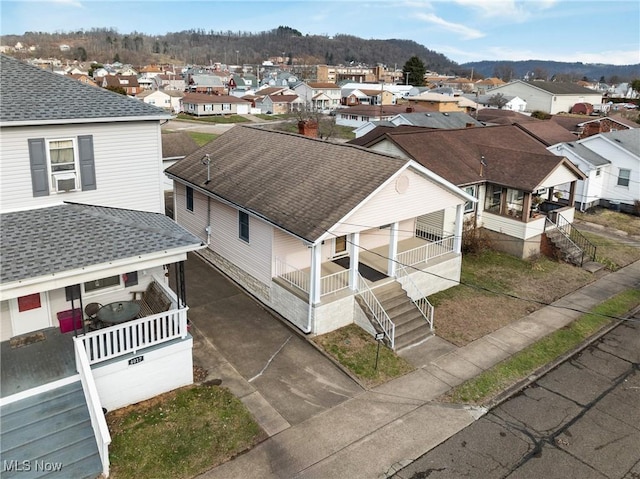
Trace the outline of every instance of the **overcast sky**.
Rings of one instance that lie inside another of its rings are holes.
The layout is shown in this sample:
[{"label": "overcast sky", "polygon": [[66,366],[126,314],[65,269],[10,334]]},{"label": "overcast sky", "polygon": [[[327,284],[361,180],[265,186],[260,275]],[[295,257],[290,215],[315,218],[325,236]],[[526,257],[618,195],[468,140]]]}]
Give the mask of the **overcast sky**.
[{"label": "overcast sky", "polygon": [[81,0],[18,1],[0,0],[1,34],[22,34],[27,31],[41,31],[46,32],[88,30],[95,27],[114,27],[121,35],[135,31],[150,34],[161,34],[191,29],[254,32],[270,30],[282,25],[296,29],[305,34],[319,34],[323,35],[348,34],[367,39],[404,39],[413,40],[459,63],[483,60],[551,60],[569,62],[620,64],[640,64],[640,2],[636,0],[446,0],[438,1],[412,0],[364,0],[218,1],[214,0],[184,1],[145,0],[141,1]]}]

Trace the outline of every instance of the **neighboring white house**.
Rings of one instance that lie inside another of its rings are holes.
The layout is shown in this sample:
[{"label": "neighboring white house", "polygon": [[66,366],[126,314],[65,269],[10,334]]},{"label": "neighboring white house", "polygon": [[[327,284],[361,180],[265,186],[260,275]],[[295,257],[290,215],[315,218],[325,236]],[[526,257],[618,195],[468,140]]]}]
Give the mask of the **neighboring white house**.
[{"label": "neighboring white house", "polygon": [[[209,246],[201,253],[268,306],[306,333],[321,334],[355,322],[373,331],[372,323],[383,332],[391,346],[398,348],[424,338],[429,334],[433,311],[425,296],[455,285],[460,278],[462,217],[465,203],[474,202],[474,198],[415,162],[348,145],[332,143],[296,134],[272,131],[250,126],[236,126],[167,170],[167,175],[175,181],[174,209],[177,222],[202,239]],[[395,329],[395,313],[378,310],[369,324],[359,298],[371,305],[377,303],[375,291],[380,285],[397,286],[409,310],[415,310],[406,293],[424,307],[415,319],[418,338]],[[419,218],[434,213],[448,216],[451,229],[421,227]]]},{"label": "neighboring white house", "polygon": [[[201,241],[164,215],[164,201],[160,123],[170,118],[170,114],[136,100],[51,73],[2,55],[0,69],[0,113],[1,211],[0,332],[3,343],[3,367],[0,408],[38,397],[42,393],[80,382],[94,435],[80,443],[79,456],[99,455],[100,470],[84,471],[82,478],[109,472],[108,447],[110,440],[102,408],[115,409],[193,382],[192,339],[187,330],[184,281],[177,281],[177,292],[170,290],[167,275],[169,267],[183,273],[187,253],[202,248]],[[37,337],[48,340],[28,346],[40,353],[26,356],[4,345]],[[88,308],[90,303],[122,312],[122,323],[97,323],[94,314],[106,320],[108,309]],[[63,435],[53,451],[39,451],[53,461],[68,445]],[[38,416],[30,427],[36,437],[49,435],[52,431],[38,431]],[[141,302],[132,302],[134,291],[147,291]],[[21,456],[21,442],[12,451],[27,460],[35,460],[26,452]],[[64,431],[68,417],[59,417],[57,427]],[[72,464],[75,459],[67,450],[64,458]],[[64,368],[68,357],[74,366],[70,371]]]},{"label": "neighboring white house", "polygon": [[602,93],[589,89],[573,83],[550,82],[544,81],[528,81],[516,80],[504,85],[497,86],[490,91],[490,95],[501,93],[506,96],[516,96],[526,103],[526,112],[541,111],[551,114],[556,114],[562,112],[569,112],[576,103],[590,103],[594,105],[602,105]]},{"label": "neighboring white house", "polygon": [[[584,175],[568,159],[555,157],[546,150],[545,145],[524,130],[512,125],[477,128],[449,129],[434,129],[411,127],[382,128],[377,138],[371,131],[365,144],[360,138],[351,142],[380,152],[414,160],[477,198],[478,204],[469,203],[465,204],[465,213],[475,226],[484,228],[486,237],[494,243],[494,247],[522,258],[539,255],[544,248],[544,234],[548,226],[548,219],[541,213],[553,211],[552,217],[560,213],[570,224],[573,220],[574,210],[573,206],[578,180],[584,179]],[[444,217],[434,215],[429,218],[429,224],[436,224],[447,230],[451,228]],[[553,194],[560,191],[565,200],[560,202]],[[536,198],[545,201],[536,208]]]},{"label": "neighboring white house", "polygon": [[315,110],[324,111],[334,110],[340,106],[341,94],[341,88],[334,83],[326,82],[301,82],[294,86],[293,89],[306,105]]},{"label": "neighboring white house", "polygon": [[181,107],[181,99],[184,97],[184,93],[172,90],[165,91],[161,90],[144,90],[136,95],[136,98],[141,100],[150,105],[156,106],[175,113],[179,112]]},{"label": "neighboring white house", "polygon": [[548,147],[549,151],[556,155],[564,156],[577,165],[588,177],[577,186],[576,203],[580,204],[582,210],[595,206],[602,206],[622,209],[629,212],[634,211],[634,202],[640,200],[640,129],[635,128],[598,134],[572,142],[561,143]]},{"label": "neighboring white house", "polygon": [[181,111],[187,114],[198,116],[224,115],[241,114],[248,114],[251,107],[251,103],[243,99],[230,95],[219,95],[199,93],[186,93],[181,100]]},{"label": "neighboring white house", "polygon": [[[527,108],[527,103],[517,96],[507,95],[503,95],[503,103],[501,109],[519,112],[524,112]],[[481,95],[467,94],[463,94],[462,96],[476,103],[483,108],[498,108],[493,92]],[[498,95],[499,93],[494,94]]]}]

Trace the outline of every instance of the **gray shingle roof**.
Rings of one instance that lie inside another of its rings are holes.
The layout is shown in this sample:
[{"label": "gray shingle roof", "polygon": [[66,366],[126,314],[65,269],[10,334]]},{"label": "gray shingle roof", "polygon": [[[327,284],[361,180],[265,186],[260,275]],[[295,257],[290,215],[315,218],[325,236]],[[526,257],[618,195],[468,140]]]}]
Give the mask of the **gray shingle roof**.
[{"label": "gray shingle roof", "polygon": [[588,148],[579,143],[575,142],[570,142],[565,144],[580,157],[589,163],[595,166],[601,166],[606,165],[611,163],[611,162]]},{"label": "gray shingle roof", "polygon": [[602,133],[602,136],[618,144],[636,156],[640,157],[640,129],[636,128],[631,129],[614,131]]},{"label": "gray shingle roof", "polygon": [[[189,184],[207,191],[272,223],[313,243],[409,161],[354,146],[332,143],[295,134],[266,130],[251,126],[236,126],[169,168],[165,171]],[[210,155],[211,182],[207,183],[207,167],[200,162],[206,153]]]},{"label": "gray shingle roof", "polygon": [[412,125],[434,128],[451,129],[468,127],[469,125],[481,127],[484,126],[483,124],[464,112],[428,112],[424,113],[401,113],[400,115]]},{"label": "gray shingle roof", "polygon": [[69,77],[59,75],[25,63],[5,55],[0,55],[0,125],[5,126],[35,124],[82,122],[117,118],[123,121],[143,118],[149,120],[172,118],[169,114],[158,108],[140,101],[103,89],[83,84]]},{"label": "gray shingle roof", "polygon": [[575,83],[563,82],[532,81],[531,81],[526,82],[522,82],[528,85],[539,88],[553,94],[559,95],[564,94],[583,94],[598,95],[600,92],[590,89],[584,87]]},{"label": "gray shingle roof", "polygon": [[162,214],[78,204],[65,204],[57,206],[0,214],[0,283],[6,283],[55,274],[103,263],[137,257],[180,248],[198,249],[202,241]]}]

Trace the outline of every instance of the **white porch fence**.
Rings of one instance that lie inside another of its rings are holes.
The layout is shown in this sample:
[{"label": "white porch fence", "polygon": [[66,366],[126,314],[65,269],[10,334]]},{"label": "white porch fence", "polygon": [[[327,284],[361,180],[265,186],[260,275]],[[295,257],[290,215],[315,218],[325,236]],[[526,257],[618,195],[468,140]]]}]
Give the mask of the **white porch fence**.
[{"label": "white porch fence", "polygon": [[[310,287],[310,273],[298,269],[277,258],[275,260],[275,272],[276,276],[290,285],[299,289],[308,295]],[[333,293],[349,287],[349,270],[342,271],[321,277],[321,281],[320,292],[321,296]]]},{"label": "white porch fence", "polygon": [[97,330],[75,338],[83,343],[90,365],[131,353],[135,353],[139,350],[180,338],[184,339],[187,335],[187,308],[182,308],[153,315],[126,322],[119,325]]},{"label": "white porch fence", "polygon": [[94,433],[102,466],[102,473],[104,477],[109,477],[109,470],[110,466],[109,457],[109,446],[111,442],[111,438],[103,411],[97,388],[93,377],[89,360],[86,350],[83,346],[81,337],[74,337],[74,345],[76,365],[80,378],[90,417],[91,423]]},{"label": "white porch fence", "polygon": [[433,323],[434,307],[420,290],[418,286],[414,283],[409,274],[409,273],[404,265],[399,265],[396,271],[396,278],[420,312],[429,325],[430,328],[433,332]]},{"label": "white porch fence", "polygon": [[363,277],[358,272],[358,294],[366,304],[373,317],[380,327],[390,342],[391,349],[394,349],[395,343],[395,325],[386,312],[378,300],[373,292],[369,287]]},{"label": "white porch fence", "polygon": [[450,253],[454,251],[454,236],[449,236],[438,241],[432,242],[397,254],[395,259],[399,263],[404,265],[411,266],[421,263],[425,263],[434,258]]}]

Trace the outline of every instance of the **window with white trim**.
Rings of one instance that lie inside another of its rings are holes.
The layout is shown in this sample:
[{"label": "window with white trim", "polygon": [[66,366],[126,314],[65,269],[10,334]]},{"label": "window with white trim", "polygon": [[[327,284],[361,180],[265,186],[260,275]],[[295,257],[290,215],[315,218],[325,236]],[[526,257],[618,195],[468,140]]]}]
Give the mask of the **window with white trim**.
[{"label": "window with white trim", "polygon": [[85,293],[90,294],[96,292],[115,289],[121,287],[121,279],[120,275],[116,275],[108,277],[98,279],[91,281],[83,283]]},{"label": "window with white trim", "polygon": [[628,188],[629,187],[631,170],[627,169],[619,169],[619,172],[617,182],[617,186],[627,187]]},{"label": "window with white trim", "polygon": [[50,139],[46,140],[46,150],[48,166],[51,173],[50,178],[50,187],[52,192],[62,192],[76,190],[78,189],[78,172],[79,170],[77,161],[78,157],[77,151],[77,147],[75,138],[66,138],[64,139]]},{"label": "window with white trim", "polygon": [[[475,208],[475,202],[471,201],[466,201],[464,207],[464,213],[474,212]],[[464,188],[464,191],[468,194],[472,196],[476,197],[476,187],[475,185],[473,186],[469,186]]]},{"label": "window with white trim", "polygon": [[222,106],[222,111],[231,111],[231,104],[227,103],[223,103]]}]

